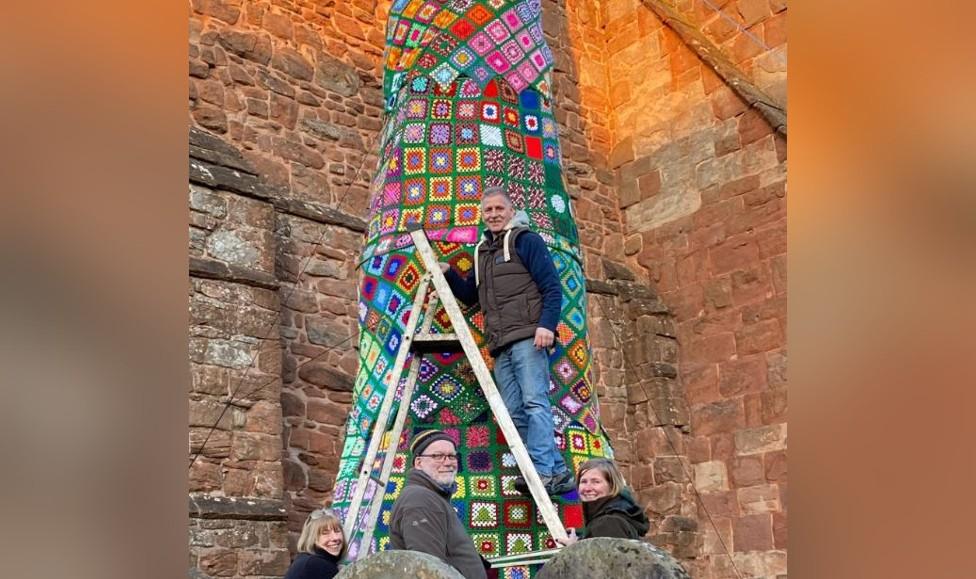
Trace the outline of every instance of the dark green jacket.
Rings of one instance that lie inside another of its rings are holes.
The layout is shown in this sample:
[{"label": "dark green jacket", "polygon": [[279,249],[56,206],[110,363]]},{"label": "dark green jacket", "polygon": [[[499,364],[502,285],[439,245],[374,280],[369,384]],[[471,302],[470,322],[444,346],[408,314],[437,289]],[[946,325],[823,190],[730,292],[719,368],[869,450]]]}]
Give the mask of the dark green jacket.
[{"label": "dark green jacket", "polygon": [[605,497],[594,501],[582,503],[585,527],[584,538],[599,537],[638,539],[644,536],[650,528],[649,520],[641,507],[635,503],[626,489],[619,495],[612,497]]}]

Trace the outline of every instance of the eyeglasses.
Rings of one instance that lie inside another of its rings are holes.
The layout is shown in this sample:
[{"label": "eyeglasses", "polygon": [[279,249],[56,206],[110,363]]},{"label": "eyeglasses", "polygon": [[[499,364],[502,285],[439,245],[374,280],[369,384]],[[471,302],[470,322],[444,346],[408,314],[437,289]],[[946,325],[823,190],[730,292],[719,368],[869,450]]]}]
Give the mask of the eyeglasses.
[{"label": "eyeglasses", "polygon": [[316,520],[323,517],[328,516],[332,516],[338,518],[333,510],[329,508],[320,508],[309,513],[308,518],[310,520]]},{"label": "eyeglasses", "polygon": [[460,455],[455,453],[436,453],[432,454],[421,454],[416,456],[430,458],[438,462],[444,462],[449,459],[454,461],[458,461]]}]

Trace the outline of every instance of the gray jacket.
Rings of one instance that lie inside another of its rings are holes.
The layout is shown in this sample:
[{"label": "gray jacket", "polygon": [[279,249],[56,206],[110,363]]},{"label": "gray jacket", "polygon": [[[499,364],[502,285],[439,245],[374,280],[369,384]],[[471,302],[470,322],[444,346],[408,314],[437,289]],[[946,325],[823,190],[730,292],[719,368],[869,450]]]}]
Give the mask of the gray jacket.
[{"label": "gray jacket", "polygon": [[426,553],[439,558],[455,568],[467,579],[486,579],[486,572],[481,558],[450,502],[450,495],[442,489],[423,471],[412,469],[407,476],[406,482],[392,509],[390,527],[391,545],[393,549],[412,550]]}]

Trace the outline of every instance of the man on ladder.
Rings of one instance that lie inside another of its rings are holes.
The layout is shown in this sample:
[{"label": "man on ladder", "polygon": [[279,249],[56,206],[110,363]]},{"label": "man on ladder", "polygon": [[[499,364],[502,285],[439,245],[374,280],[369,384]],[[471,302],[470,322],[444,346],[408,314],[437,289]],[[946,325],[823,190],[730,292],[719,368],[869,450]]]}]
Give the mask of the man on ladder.
[{"label": "man on ladder", "polygon": [[[481,200],[482,218],[486,224],[485,237],[475,248],[473,273],[464,278],[452,271],[446,263],[439,264],[456,297],[468,305],[479,303],[484,314],[485,333],[489,350],[495,360],[494,377],[506,407],[527,449],[532,462],[550,496],[558,496],[575,489],[574,478],[555,445],[553,417],[548,392],[550,383],[548,349],[553,345],[562,301],[561,283],[543,238],[529,229],[525,212],[515,212],[511,199],[502,187],[488,187]],[[514,483],[515,490],[527,495],[529,491],[524,477],[519,476]]]}]

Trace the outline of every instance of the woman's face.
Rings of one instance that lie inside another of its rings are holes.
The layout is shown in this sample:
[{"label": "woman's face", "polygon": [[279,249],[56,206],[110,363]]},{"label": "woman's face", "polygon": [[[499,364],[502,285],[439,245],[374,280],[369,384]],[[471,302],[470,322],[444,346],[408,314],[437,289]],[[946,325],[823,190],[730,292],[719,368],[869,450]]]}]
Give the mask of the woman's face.
[{"label": "woman's face", "polygon": [[597,469],[590,469],[583,472],[580,477],[578,488],[581,501],[588,502],[609,496],[610,492],[610,486],[609,482],[601,471]]},{"label": "woman's face", "polygon": [[333,556],[338,556],[342,550],[343,546],[343,538],[341,529],[335,529],[323,527],[316,543],[318,546]]}]

